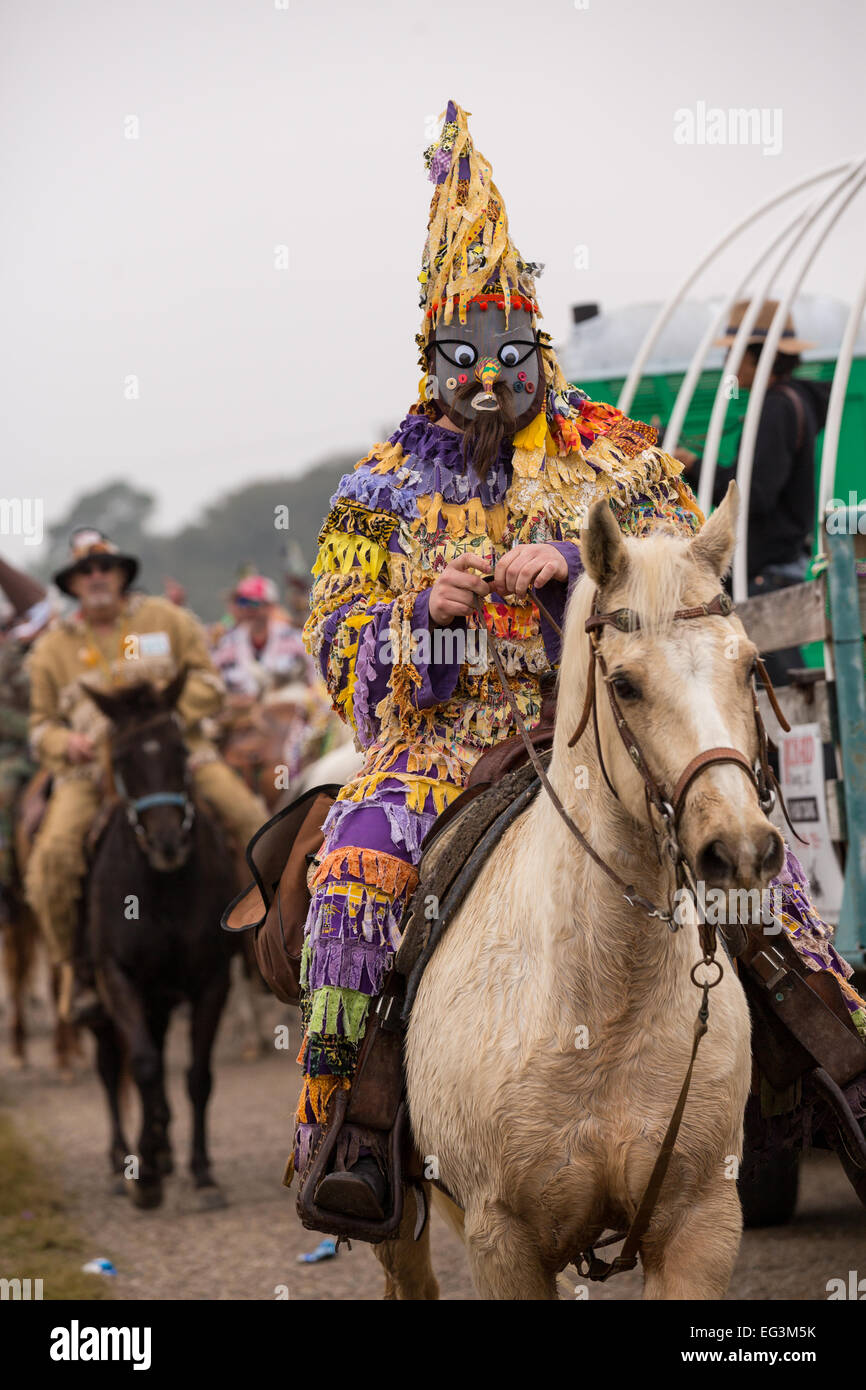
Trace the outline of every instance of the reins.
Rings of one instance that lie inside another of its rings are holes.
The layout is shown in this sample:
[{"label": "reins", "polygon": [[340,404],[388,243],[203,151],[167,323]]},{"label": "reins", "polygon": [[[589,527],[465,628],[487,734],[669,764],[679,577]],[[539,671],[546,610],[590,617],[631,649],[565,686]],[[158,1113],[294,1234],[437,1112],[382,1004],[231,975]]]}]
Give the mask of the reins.
[{"label": "reins", "polygon": [[[669,799],[665,799],[620,708],[599,647],[599,633],[606,624],[626,633],[640,630],[639,617],[626,608],[599,614],[597,588],[591,614],[585,624],[590,649],[586,692],[579,723],[567,746],[573,747],[585,731],[591,714],[599,763],[609,790],[619,799],[605,768],[598,727],[596,697],[596,666],[605,680],[615,724],[631,759],[643,778],[648,818],[660,863],[661,857],[650,807],[655,807],[666,829],[666,848],[673,864],[673,880],[678,888],[687,885],[694,897],[696,884],[678,843],[676,829],[686,794],[697,777],[711,766],[727,763],[741,767],[754,784],[762,810],[772,810],[777,794],[789,825],[787,810],[768,760],[768,739],[753,687],[753,709],[758,740],[758,768],[737,748],[711,747],[691,760],[679,777]],[[580,1275],[603,1282],[616,1273],[637,1267],[640,1243],[650,1223],[675,1146],[688,1095],[699,1044],[708,1029],[709,991],[720,983],[725,971],[715,957],[716,928],[699,917],[698,930],[703,955],[690,970],[690,980],[703,992],[696,1019],[689,1065],[648,1182],[627,1232],[612,1235],[581,1251],[577,1265]],[[530,739],[492,637],[490,649],[496,673],[531,762],[554,807],[582,848],[618,889],[626,902],[667,923],[671,930],[678,930],[671,900],[668,912],[660,909],[623,880],[596,852],[563,806]],[[675,621],[730,615],[734,607],[731,599],[723,590],[706,604],[674,612]],[[756,664],[776,717],[785,730],[789,730],[763,663],[758,658]],[[621,1253],[608,1263],[595,1253],[597,1248],[625,1239]],[[562,630],[532,588],[530,592],[542,616],[561,638]],[[717,969],[716,979],[697,980],[696,973],[703,966]],[[477,595],[472,604],[485,632],[484,607]]]}]

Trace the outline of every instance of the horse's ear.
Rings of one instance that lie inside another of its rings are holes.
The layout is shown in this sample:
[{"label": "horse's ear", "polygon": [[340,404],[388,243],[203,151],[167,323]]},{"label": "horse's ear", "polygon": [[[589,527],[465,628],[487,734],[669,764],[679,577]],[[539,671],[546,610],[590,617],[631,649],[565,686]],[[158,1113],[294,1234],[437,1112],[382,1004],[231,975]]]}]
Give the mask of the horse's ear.
[{"label": "horse's ear", "polygon": [[86,682],[82,682],[81,687],[88,697],[107,718],[113,721],[116,716],[118,708],[121,702],[116,692],[107,692],[90,686]]},{"label": "horse's ear", "polygon": [[726,573],[731,562],[736,541],[736,531],[739,506],[739,491],[736,481],[732,479],[722,502],[705,524],[692,542],[692,556],[701,564],[707,566],[720,577]]},{"label": "horse's ear", "polygon": [[624,567],[627,561],[627,554],[622,535],[606,499],[601,499],[592,506],[580,536],[581,557],[586,572],[599,588],[610,582]]},{"label": "horse's ear", "polygon": [[165,709],[174,710],[183,691],[189,672],[187,667],[183,666],[162,690],[160,694],[161,701]]}]

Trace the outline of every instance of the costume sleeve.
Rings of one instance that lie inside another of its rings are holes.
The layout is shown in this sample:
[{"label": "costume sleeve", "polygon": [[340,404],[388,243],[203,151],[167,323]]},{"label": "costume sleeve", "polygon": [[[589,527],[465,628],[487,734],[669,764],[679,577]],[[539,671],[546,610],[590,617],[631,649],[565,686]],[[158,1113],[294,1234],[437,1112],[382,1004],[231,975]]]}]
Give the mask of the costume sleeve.
[{"label": "costume sleeve", "polygon": [[37,641],[29,661],[30,687],[30,715],[29,722],[30,744],[33,753],[43,767],[53,772],[68,770],[66,752],[71,731],[69,727],[58,715],[58,689],[43,648],[43,641]]},{"label": "costume sleeve", "polygon": [[429,619],[429,587],[398,592],[391,588],[389,554],[400,553],[397,517],[340,498],[330,512],[319,535],[320,549],[313,570],[315,581],[311,596],[311,612],[303,632],[307,648],[318,664],[335,709],[366,745],[378,732],[377,706],[389,694],[394,695],[398,711],[411,723],[411,712],[429,708],[450,697],[458,680],[462,651],[456,636],[460,623],[448,630],[456,640],[447,640],[446,629],[431,630]]},{"label": "costume sleeve", "polygon": [[178,667],[186,667],[188,674],[177,708],[187,729],[196,726],[204,717],[216,715],[222,707],[224,696],[224,687],[214,667],[209,654],[204,628],[192,614],[182,609],[177,609],[177,639],[174,654]]}]

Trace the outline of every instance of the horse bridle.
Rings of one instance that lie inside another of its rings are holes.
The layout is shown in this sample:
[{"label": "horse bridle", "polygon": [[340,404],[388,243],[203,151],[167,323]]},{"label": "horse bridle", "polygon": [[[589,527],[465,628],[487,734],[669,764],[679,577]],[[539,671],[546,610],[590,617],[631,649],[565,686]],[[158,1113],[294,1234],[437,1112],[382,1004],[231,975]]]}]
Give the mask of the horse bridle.
[{"label": "horse bridle", "polygon": [[[567,746],[573,747],[582,735],[592,714],[596,747],[602,773],[611,792],[620,801],[604,764],[598,727],[596,696],[596,666],[604,678],[615,724],[630,758],[643,778],[648,818],[660,863],[661,855],[650,808],[654,807],[662,819],[676,887],[688,886],[694,899],[696,884],[677,840],[677,825],[687,792],[697,777],[713,765],[732,764],[741,767],[753,782],[762,810],[769,812],[778,798],[790,828],[790,820],[768,757],[769,741],[759,709],[756,688],[752,686],[753,709],[758,741],[757,767],[739,750],[728,747],[709,748],[692,759],[680,775],[669,797],[665,798],[618,703],[601,653],[599,632],[607,624],[624,633],[640,630],[639,617],[627,608],[601,614],[598,610],[599,591],[596,587],[591,613],[585,624],[590,650],[585,698],[579,723]],[[580,1254],[578,1268],[583,1276],[602,1282],[617,1273],[636,1268],[642,1239],[650,1223],[676,1142],[690,1086],[699,1044],[708,1029],[709,991],[722,981],[724,970],[715,957],[716,928],[700,914],[697,922],[702,955],[689,972],[692,983],[703,992],[695,1023],[690,1060],[681,1089],[647,1185],[627,1230],[596,1241]],[[678,930],[671,899],[666,913],[626,883],[595,851],[564,808],[529,737],[493,639],[491,646],[494,667],[529,757],[553,805],[583,849],[619,889],[626,902],[666,922],[672,931]],[[730,596],[722,590],[709,602],[673,613],[674,622],[713,616],[729,617],[734,607]],[[755,664],[777,719],[786,732],[791,730],[780,708],[765,666],[758,656]],[[597,1257],[596,1248],[624,1241],[621,1253],[609,1262]],[[531,594],[541,614],[561,638],[563,632],[531,587]],[[702,967],[718,971],[715,978],[698,979],[696,973]],[[482,603],[475,595],[474,607],[482,626],[486,628]]]},{"label": "horse bridle", "polygon": [[[787,821],[787,811],[769,760],[769,739],[759,709],[756,689],[752,689],[753,711],[758,743],[758,754],[756,767],[740,750],[730,747],[713,747],[702,752],[689,762],[667,798],[649,767],[639,744],[619,706],[600,647],[600,631],[607,624],[624,633],[640,630],[639,616],[625,607],[605,613],[598,612],[598,592],[596,588],[591,614],[585,624],[589,645],[586,693],[579,723],[567,746],[572,747],[579,741],[592,715],[597,756],[605,782],[616,799],[620,800],[608,774],[601,749],[596,703],[596,666],[600,670],[606,686],[614,722],[628,754],[644,783],[648,818],[659,858],[661,854],[649,807],[655,808],[663,823],[665,848],[672,862],[674,874],[667,911],[660,908],[636,890],[599,856],[565,809],[528,734],[493,641],[491,648],[494,667],[531,761],[553,805],[585,852],[618,888],[629,905],[641,907],[648,915],[665,921],[673,931],[677,929],[673,907],[673,888],[696,887],[678,841],[677,827],[687,792],[697,777],[712,766],[725,763],[740,766],[755,787],[761,809],[767,814],[772,810],[778,796]],[[729,617],[734,603],[723,590],[707,603],[674,612],[674,622],[715,616]],[[756,658],[757,669],[779,723],[787,732],[790,728],[779,706],[770,679],[760,658]],[[532,588],[532,596],[544,618],[558,635],[561,629]],[[482,605],[476,597],[475,606],[480,620],[484,622]]]},{"label": "horse bridle", "polygon": [[122,775],[113,764],[117,753],[140,742],[146,734],[174,720],[173,712],[165,712],[154,716],[136,727],[134,731],[116,736],[111,743],[112,772],[115,788],[123,806],[129,823],[146,852],[149,844],[146,830],[140,820],[141,813],[158,806],[175,806],[182,809],[184,813],[180,831],[185,835],[191,827],[195,816],[195,808],[188,782],[184,792],[160,791],[136,798],[129,796]]},{"label": "horse bridle", "polygon": [[[686,795],[696,778],[712,766],[730,764],[740,767],[754,785],[761,809],[767,816],[771,813],[778,799],[792,832],[786,806],[769,760],[769,740],[757,700],[757,690],[752,686],[752,704],[758,750],[756,764],[752,764],[743,752],[733,747],[716,746],[699,753],[684,768],[669,795],[665,795],[651,771],[641,748],[622,711],[600,647],[600,632],[606,624],[624,633],[640,631],[640,620],[633,611],[623,608],[607,613],[598,613],[598,593],[596,589],[591,614],[585,624],[589,645],[589,654],[586,695],[580,721],[567,746],[573,747],[582,735],[592,714],[596,749],[603,776],[614,797],[619,798],[605,767],[598,729],[596,694],[596,666],[600,671],[606,687],[615,726],[630,758],[643,779],[648,821],[655,838],[650,806],[656,810],[664,825],[669,849],[680,873],[682,858],[676,834]],[[730,617],[734,604],[726,591],[720,591],[712,600],[694,607],[675,610],[672,621],[686,621],[711,616]],[[756,668],[781,727],[787,732],[791,729],[780,708],[764,663],[756,656]]]}]

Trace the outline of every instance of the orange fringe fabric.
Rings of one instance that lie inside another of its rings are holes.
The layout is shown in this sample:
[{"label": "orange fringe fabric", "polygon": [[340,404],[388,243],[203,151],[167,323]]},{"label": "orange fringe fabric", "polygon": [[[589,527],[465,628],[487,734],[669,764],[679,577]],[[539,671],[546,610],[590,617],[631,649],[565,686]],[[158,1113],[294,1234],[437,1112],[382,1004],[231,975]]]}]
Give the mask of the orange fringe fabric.
[{"label": "orange fringe fabric", "polygon": [[325,856],[320,863],[312,880],[313,885],[317,885],[332,877],[337,877],[342,873],[347,873],[358,881],[381,888],[386,894],[393,895],[401,892],[408,885],[411,892],[416,887],[418,880],[418,871],[412,864],[384,852],[351,846],[337,848]]},{"label": "orange fringe fabric", "polygon": [[336,1090],[350,1088],[350,1082],[348,1078],[325,1075],[314,1077],[305,1077],[297,1111],[297,1120],[303,1124],[307,1119],[307,1103],[318,1124],[326,1123],[329,1104]]}]

